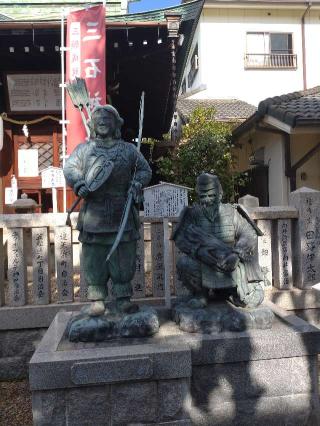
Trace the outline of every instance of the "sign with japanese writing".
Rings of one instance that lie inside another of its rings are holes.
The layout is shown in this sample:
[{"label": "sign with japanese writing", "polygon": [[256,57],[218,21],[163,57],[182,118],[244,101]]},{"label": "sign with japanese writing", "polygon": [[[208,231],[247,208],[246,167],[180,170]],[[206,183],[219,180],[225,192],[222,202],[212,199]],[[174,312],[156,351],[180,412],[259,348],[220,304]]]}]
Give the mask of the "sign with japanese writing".
[{"label": "sign with japanese writing", "polygon": [[302,288],[308,288],[320,282],[320,192],[307,188],[302,188],[290,194],[290,203],[298,209],[299,216],[293,254],[294,260],[293,266],[295,273],[295,286]]},{"label": "sign with japanese writing", "polygon": [[277,238],[275,250],[274,263],[274,284],[276,288],[283,289],[289,289],[293,287],[292,264],[292,223],[290,219],[284,219],[278,220],[277,227]]},{"label": "sign with japanese writing", "polygon": [[257,224],[259,228],[263,233],[263,236],[258,236],[258,256],[259,262],[264,279],[264,287],[272,287],[272,248],[271,244],[272,236],[272,225],[271,220],[258,220]]},{"label": "sign with japanese writing", "polygon": [[72,232],[70,227],[66,226],[62,226],[60,227],[55,227],[54,237],[55,249],[56,271],[57,279],[58,301],[61,302],[73,302],[73,263],[72,240]]},{"label": "sign with japanese writing", "polygon": [[41,173],[42,183],[42,188],[59,188],[64,186],[64,178],[63,171],[61,168],[50,166],[42,171]]},{"label": "sign with japanese writing", "polygon": [[49,257],[49,252],[50,248],[49,241],[49,235],[48,228],[32,228],[32,255],[33,277],[33,300],[34,304],[49,304],[50,300],[50,280]]},{"label": "sign with japanese writing", "polygon": [[27,300],[27,263],[26,263],[23,251],[24,243],[24,233],[23,228],[12,228],[7,230],[8,259],[8,281],[9,285],[8,304],[10,306],[22,306],[26,304]]},{"label": "sign with japanese writing", "polygon": [[39,175],[38,158],[38,149],[19,149],[18,152],[18,173],[19,177],[35,177]]},{"label": "sign with japanese writing", "polygon": [[[66,80],[71,81],[76,77],[80,77],[85,79],[88,90],[92,109],[98,105],[102,105],[106,103],[106,81],[105,58],[105,47],[106,43],[105,30],[105,8],[101,5],[69,13],[67,20],[67,50],[66,73]],[[67,153],[70,154],[78,144],[85,140],[86,135],[79,111],[73,105],[68,95],[67,100],[67,118],[70,122],[67,127]]]},{"label": "sign with japanese writing", "polygon": [[34,112],[50,112],[61,111],[61,90],[59,86],[61,82],[61,75],[57,73],[41,73],[33,74],[30,73],[26,74],[7,74],[7,89],[9,104],[9,110],[16,113],[23,112],[27,113]]},{"label": "sign with japanese writing", "polygon": [[144,215],[147,217],[178,217],[184,207],[188,205],[188,192],[189,188],[183,186],[162,182],[160,184],[145,188],[144,191]]},{"label": "sign with japanese writing", "polygon": [[5,203],[6,205],[10,205],[14,203],[17,199],[17,188],[16,188],[9,187],[5,188]]}]

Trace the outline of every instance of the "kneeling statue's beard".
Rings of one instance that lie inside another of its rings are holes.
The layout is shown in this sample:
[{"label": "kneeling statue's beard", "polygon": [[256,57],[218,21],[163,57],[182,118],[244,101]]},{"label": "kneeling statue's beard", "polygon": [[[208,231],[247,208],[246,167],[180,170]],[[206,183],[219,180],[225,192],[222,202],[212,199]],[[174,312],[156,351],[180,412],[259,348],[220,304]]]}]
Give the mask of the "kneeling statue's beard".
[{"label": "kneeling statue's beard", "polygon": [[212,202],[205,202],[201,204],[202,210],[205,216],[209,218],[214,219],[218,211],[219,207],[219,201],[216,201]]}]

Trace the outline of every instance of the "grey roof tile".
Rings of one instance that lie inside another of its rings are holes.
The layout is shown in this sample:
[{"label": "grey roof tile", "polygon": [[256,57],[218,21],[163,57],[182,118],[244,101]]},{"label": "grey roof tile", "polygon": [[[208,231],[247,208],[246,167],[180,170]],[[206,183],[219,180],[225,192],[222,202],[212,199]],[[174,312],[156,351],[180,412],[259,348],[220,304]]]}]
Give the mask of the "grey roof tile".
[{"label": "grey roof tile", "polygon": [[320,125],[320,86],[315,87],[304,91],[295,92],[267,99],[261,102],[258,107],[258,113],[260,116],[267,115],[271,116],[293,127],[301,125]]},{"label": "grey roof tile", "polygon": [[213,107],[216,111],[215,118],[219,121],[237,122],[241,122],[245,120],[250,116],[256,111],[256,107],[243,101],[235,99],[188,99],[180,97],[177,103],[177,111],[184,122],[187,122],[190,116],[194,110],[198,107],[205,107],[203,108]]}]

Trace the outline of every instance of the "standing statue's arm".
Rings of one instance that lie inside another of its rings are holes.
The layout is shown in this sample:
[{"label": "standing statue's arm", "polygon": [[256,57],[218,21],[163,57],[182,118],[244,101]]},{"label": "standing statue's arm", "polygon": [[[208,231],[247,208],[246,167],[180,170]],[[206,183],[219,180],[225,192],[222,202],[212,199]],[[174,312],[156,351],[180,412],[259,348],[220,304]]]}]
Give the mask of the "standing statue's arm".
[{"label": "standing statue's arm", "polygon": [[137,152],[133,145],[129,145],[132,152],[132,171],[133,179],[131,183],[131,190],[134,202],[139,204],[143,199],[142,188],[148,185],[151,179],[152,173],[151,169],[148,163],[144,157],[141,153]]},{"label": "standing statue's arm", "polygon": [[84,179],[85,172],[84,161],[84,153],[85,147],[81,144],[76,147],[76,148],[67,160],[65,166],[63,170],[65,178],[67,183],[73,190],[76,195],[78,195],[79,189],[85,184]]}]

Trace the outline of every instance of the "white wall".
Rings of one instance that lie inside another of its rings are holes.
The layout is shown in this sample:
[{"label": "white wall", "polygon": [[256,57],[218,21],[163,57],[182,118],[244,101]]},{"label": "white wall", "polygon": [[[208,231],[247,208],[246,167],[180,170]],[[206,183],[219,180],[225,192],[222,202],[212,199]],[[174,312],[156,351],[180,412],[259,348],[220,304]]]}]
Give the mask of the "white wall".
[{"label": "white wall", "polygon": [[[265,98],[283,94],[303,89],[302,47],[301,34],[301,19],[304,9],[242,9],[232,8],[226,9],[204,8],[194,40],[194,45],[199,40],[199,70],[198,75],[193,85],[189,90],[195,90],[205,84],[206,89],[194,94],[190,98],[212,98],[216,99],[237,98],[256,105]],[[244,65],[244,55],[246,51],[246,32],[280,32],[293,34],[293,51],[297,56],[298,66],[296,70],[245,70]],[[308,12],[306,16],[307,76],[308,87],[318,85],[320,81],[320,10]],[[188,64],[186,71],[186,76],[190,68]]]},{"label": "white wall", "polygon": [[237,160],[237,169],[242,172],[249,168],[248,157],[260,148],[264,148],[264,164],[269,166],[268,188],[269,194],[269,205],[271,206],[288,205],[289,185],[289,180],[285,175],[285,156],[284,143],[282,135],[262,132],[257,131],[249,137],[248,135],[242,140],[241,149],[237,149],[235,153]]},{"label": "white wall", "polygon": [[311,10],[307,14],[305,18],[305,27],[306,49],[307,78],[307,87],[310,88],[315,86],[320,85],[320,46],[319,42],[320,38],[320,10]]}]

